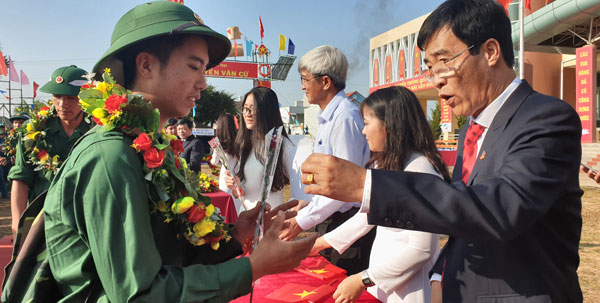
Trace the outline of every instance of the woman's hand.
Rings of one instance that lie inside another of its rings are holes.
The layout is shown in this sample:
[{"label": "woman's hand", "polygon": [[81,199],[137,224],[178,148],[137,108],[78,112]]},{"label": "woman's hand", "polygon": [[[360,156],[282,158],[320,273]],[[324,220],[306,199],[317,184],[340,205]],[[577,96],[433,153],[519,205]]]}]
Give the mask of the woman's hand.
[{"label": "woman's hand", "polygon": [[322,250],[333,247],[330,244],[325,241],[323,235],[316,240],[314,245],[309,254],[311,256],[319,255],[319,252]]},{"label": "woman's hand", "polygon": [[341,282],[334,293],[333,298],[335,299],[335,303],[351,303],[355,302],[366,288],[362,282],[361,272],[348,277]]},{"label": "woman's hand", "polygon": [[[234,179],[229,172],[230,171],[226,171],[225,174],[226,175],[225,179],[227,187],[232,190],[232,194],[235,198],[239,198],[240,195],[243,195],[242,189],[240,187],[239,189],[239,193],[238,195],[238,190],[235,185]],[[235,178],[237,182],[237,184],[241,184],[239,179],[236,175]]]},{"label": "woman's hand", "polygon": [[[243,244],[253,238],[257,219],[260,211],[260,205],[258,202],[254,208],[240,213],[233,230],[232,235],[238,242]],[[271,210],[270,205],[266,204],[265,211],[263,218],[264,230],[269,230],[273,221],[277,216],[280,210],[284,216],[283,220],[291,218],[296,215],[296,211],[289,211],[297,205],[297,201],[293,200],[283,204]],[[282,226],[285,226],[285,222]]]}]

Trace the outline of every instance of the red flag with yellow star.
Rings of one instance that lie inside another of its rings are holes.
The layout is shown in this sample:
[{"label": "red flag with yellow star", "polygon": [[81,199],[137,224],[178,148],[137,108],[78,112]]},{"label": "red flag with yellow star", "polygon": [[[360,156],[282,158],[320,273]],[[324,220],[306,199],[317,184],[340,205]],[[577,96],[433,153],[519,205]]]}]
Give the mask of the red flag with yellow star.
[{"label": "red flag with yellow star", "polygon": [[347,271],[330,263],[324,259],[312,260],[306,259],[302,261],[301,265],[294,269],[297,271],[312,277],[322,280],[328,280],[345,274]]},{"label": "red flag with yellow star", "polygon": [[336,288],[332,286],[328,285],[314,286],[310,286],[293,283],[289,283],[276,290],[266,296],[267,299],[276,300],[284,302],[317,302],[323,298],[331,296],[334,292]]}]

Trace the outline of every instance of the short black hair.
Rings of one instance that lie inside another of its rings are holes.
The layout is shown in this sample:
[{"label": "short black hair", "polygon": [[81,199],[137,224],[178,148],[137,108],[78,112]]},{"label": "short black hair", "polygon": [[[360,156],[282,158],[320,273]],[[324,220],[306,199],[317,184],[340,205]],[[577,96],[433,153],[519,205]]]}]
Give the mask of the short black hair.
[{"label": "short black hair", "polygon": [[166,65],[169,61],[171,55],[174,50],[183,45],[185,39],[189,37],[189,35],[170,35],[166,36],[158,36],[147,39],[128,47],[117,55],[123,63],[124,79],[124,87],[131,89],[135,83],[136,73],[137,73],[136,62],[137,55],[142,52],[146,52],[156,57],[162,66]]},{"label": "short black hair", "polygon": [[167,126],[173,126],[177,125],[177,121],[178,123],[177,119],[173,118],[169,118],[167,122]]},{"label": "short black hair", "polygon": [[193,122],[190,120],[186,118],[184,118],[180,119],[177,123],[177,125],[187,125],[188,127],[188,128],[192,129],[193,127]]},{"label": "short black hair", "polygon": [[499,42],[503,59],[509,67],[514,67],[514,53],[511,33],[512,31],[510,21],[503,6],[495,0],[447,0],[432,12],[425,20],[419,32],[417,42],[418,47],[422,50],[430,37],[445,26],[448,25],[454,34],[468,46],[475,45],[469,52],[473,55],[479,54],[480,45],[489,39],[494,38]]}]

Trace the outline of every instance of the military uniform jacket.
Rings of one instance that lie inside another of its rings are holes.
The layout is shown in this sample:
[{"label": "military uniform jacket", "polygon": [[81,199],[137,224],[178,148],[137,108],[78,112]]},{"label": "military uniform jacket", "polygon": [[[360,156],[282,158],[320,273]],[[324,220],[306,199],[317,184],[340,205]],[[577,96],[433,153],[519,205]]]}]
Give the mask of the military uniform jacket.
[{"label": "military uniform jacket", "polygon": [[60,302],[83,302],[94,287],[101,282],[101,290],[92,302],[227,302],[236,297],[249,292],[252,280],[252,272],[248,258],[226,260],[241,253],[241,247],[233,239],[215,252],[207,245],[195,247],[184,239],[178,239],[173,224],[165,223],[158,212],[151,212],[147,182],[144,178],[143,159],[130,147],[133,139],[119,132],[105,132],[98,127],[88,133],[73,150],[68,160],[59,171],[49,189],[44,208],[47,249],[50,267],[62,293],[66,297]]}]

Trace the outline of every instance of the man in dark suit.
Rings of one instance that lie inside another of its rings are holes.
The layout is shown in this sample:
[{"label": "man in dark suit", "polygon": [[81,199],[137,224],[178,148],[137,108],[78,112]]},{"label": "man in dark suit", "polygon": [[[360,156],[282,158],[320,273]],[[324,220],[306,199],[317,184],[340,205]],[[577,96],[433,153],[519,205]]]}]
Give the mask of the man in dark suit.
[{"label": "man in dark suit", "polygon": [[201,162],[204,155],[204,150],[201,141],[197,137],[192,134],[193,123],[188,119],[184,118],[177,121],[177,133],[179,137],[183,142],[184,147],[184,151],[182,155],[181,155],[185,160],[188,166],[192,171],[197,172],[201,171]]},{"label": "man in dark suit", "polygon": [[[582,296],[577,274],[579,262],[578,249],[581,230],[581,191],[579,187],[578,171],[581,154],[581,126],[579,118],[571,106],[556,98],[536,93],[525,81],[518,78],[512,68],[514,62],[510,23],[501,5],[491,0],[447,0],[425,20],[418,37],[419,48],[424,49],[429,78],[438,90],[440,98],[450,106],[456,115],[469,116],[470,120],[462,131],[452,183],[448,184],[431,175],[415,173],[366,170],[346,161],[325,155],[311,155],[302,167],[307,193],[323,195],[342,201],[363,201],[361,211],[369,212],[369,224],[447,234],[451,237],[438,264],[442,273],[443,302],[582,302]],[[354,178],[344,178],[340,176],[358,176]]]}]

